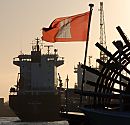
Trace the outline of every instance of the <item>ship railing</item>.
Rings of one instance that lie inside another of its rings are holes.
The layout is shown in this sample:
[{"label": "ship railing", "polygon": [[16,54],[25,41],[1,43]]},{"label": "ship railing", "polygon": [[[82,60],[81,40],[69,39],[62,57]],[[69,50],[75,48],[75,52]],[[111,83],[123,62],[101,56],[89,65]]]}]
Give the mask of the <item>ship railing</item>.
[{"label": "ship railing", "polygon": [[64,61],[64,57],[56,57],[58,58],[52,57],[50,57],[46,60],[51,61],[56,61],[54,60],[60,61]]},{"label": "ship railing", "polygon": [[14,57],[13,60],[14,61],[31,61],[31,55],[19,55],[18,57]]},{"label": "ship railing", "polygon": [[18,57],[14,57],[13,60],[14,61],[19,61],[19,58]]},{"label": "ship railing", "polygon": [[64,57],[59,57],[58,56],[57,61],[64,61]]},{"label": "ship railing", "polygon": [[47,93],[57,93],[57,91],[47,90],[41,90],[43,91],[38,90],[35,90],[31,91],[20,91],[17,93],[22,94],[37,95],[41,95]]},{"label": "ship railing", "polygon": [[13,58],[13,62],[25,61],[26,62],[30,61],[32,60],[27,58],[23,59],[19,59],[18,57],[14,57],[16,58]]}]

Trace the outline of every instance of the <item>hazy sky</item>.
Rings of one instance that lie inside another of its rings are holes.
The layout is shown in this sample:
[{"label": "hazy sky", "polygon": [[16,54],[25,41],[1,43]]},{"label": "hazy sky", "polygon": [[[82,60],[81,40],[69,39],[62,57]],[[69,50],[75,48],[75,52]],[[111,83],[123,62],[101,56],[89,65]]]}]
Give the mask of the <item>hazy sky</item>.
[{"label": "hazy sky", "polygon": [[[13,58],[17,56],[21,51],[24,53],[30,53],[31,47],[31,42],[37,37],[41,38],[41,30],[43,26],[48,27],[53,20],[58,17],[75,15],[76,14],[82,13],[89,10],[88,3],[94,3],[94,8],[93,12],[90,32],[90,36],[88,52],[88,56],[93,56],[92,61],[92,65],[95,65],[95,59],[99,57],[99,50],[95,47],[95,43],[99,41],[99,12],[99,8],[100,0],[0,0],[0,44],[1,42],[0,49],[0,97],[5,97],[5,100],[8,100],[9,91],[10,87],[16,84],[17,73],[19,72],[19,68],[13,64]],[[114,48],[112,45],[112,41],[119,39],[121,39],[116,29],[116,26],[120,25],[127,35],[130,36],[130,6],[129,8],[130,3],[129,0],[103,0],[104,4],[106,34],[107,38],[107,42],[108,50],[115,52]],[[70,81],[69,83],[71,87],[72,87],[76,81],[76,76],[73,72],[74,70],[74,66],[76,66],[78,62],[83,62],[84,57],[84,53],[85,43],[82,42],[78,43],[56,43],[52,45],[59,50],[59,54],[65,58],[65,64],[59,70],[64,84],[65,82],[66,76],[68,73]],[[47,44],[49,43],[44,43]],[[88,59],[87,62],[88,64]]]}]

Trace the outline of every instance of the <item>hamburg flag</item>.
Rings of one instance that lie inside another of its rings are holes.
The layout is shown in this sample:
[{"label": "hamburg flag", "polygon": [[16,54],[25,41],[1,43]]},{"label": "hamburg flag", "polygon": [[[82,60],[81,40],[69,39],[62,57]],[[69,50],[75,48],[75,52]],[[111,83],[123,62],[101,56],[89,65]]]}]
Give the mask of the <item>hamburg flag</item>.
[{"label": "hamburg flag", "polygon": [[50,28],[43,28],[42,31],[43,37],[42,35],[42,40],[49,42],[64,42],[81,41],[86,41],[87,37],[88,28],[89,18],[90,13],[89,11],[87,12],[80,14],[72,16],[66,17],[57,18],[53,21],[49,27]]}]

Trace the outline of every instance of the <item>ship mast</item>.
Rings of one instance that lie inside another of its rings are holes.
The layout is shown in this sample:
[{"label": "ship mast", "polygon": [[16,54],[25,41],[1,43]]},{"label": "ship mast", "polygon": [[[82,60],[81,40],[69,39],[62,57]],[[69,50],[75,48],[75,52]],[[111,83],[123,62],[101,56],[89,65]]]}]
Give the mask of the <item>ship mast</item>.
[{"label": "ship mast", "polygon": [[40,39],[38,37],[34,40],[36,40],[36,51],[40,51],[39,47],[39,43]]},{"label": "ship mast", "polygon": [[47,47],[47,53],[49,56],[50,52],[50,47],[53,47],[53,45],[46,45],[43,47]]},{"label": "ship mast", "polygon": [[[101,45],[105,48],[107,49],[106,43],[106,39],[105,26],[104,13],[103,6],[103,2],[100,2],[100,45]],[[107,55],[102,51],[100,51],[100,59],[101,61],[106,62],[108,59]],[[99,66],[99,70],[101,70],[102,66],[100,64]]]},{"label": "ship mast", "polygon": [[35,40],[35,42],[32,41],[32,51],[41,51],[41,49],[39,45],[40,41],[41,40],[37,37]]}]

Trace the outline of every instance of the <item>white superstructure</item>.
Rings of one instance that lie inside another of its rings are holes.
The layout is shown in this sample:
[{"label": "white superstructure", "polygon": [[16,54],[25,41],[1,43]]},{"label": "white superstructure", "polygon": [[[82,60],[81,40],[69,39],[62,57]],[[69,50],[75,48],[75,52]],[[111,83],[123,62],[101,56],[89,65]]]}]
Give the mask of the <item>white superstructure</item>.
[{"label": "white superstructure", "polygon": [[[77,89],[81,89],[82,81],[82,79],[83,75],[82,77],[83,72],[83,68],[81,68],[81,65],[83,64],[79,63],[78,64],[76,68],[74,68],[74,73],[78,74],[77,75],[77,84],[76,82],[77,86]],[[87,80],[94,82],[97,80],[98,76],[88,71],[85,71],[85,82],[87,82]],[[84,90],[88,90],[92,91],[94,88],[94,87],[89,85],[85,83],[84,86]]]}]

